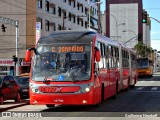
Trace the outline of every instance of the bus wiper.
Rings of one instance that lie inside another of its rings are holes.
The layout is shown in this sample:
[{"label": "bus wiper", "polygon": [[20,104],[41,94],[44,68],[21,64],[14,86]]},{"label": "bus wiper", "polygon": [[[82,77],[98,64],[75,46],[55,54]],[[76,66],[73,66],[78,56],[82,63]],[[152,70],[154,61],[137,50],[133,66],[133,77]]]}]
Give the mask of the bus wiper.
[{"label": "bus wiper", "polygon": [[78,71],[79,70],[76,70],[74,71],[70,74],[72,78],[73,82],[76,82],[81,80],[76,80],[75,77],[74,73]]},{"label": "bus wiper", "polygon": [[49,73],[45,75],[43,82],[46,82],[51,80],[47,80],[50,75]]},{"label": "bus wiper", "polygon": [[75,81],[75,77],[73,73],[74,73],[74,72],[70,74],[73,81]]}]

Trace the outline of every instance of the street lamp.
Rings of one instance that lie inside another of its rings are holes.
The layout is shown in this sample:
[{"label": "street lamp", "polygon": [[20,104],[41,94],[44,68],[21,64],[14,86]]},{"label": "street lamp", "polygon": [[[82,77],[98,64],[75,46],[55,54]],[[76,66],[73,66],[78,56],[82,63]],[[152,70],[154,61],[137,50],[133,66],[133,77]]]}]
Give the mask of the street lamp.
[{"label": "street lamp", "polygon": [[118,26],[123,25],[127,24],[126,23],[122,23],[118,24],[117,18],[112,14],[107,14],[105,15],[110,15],[111,16],[115,19],[116,23],[116,28],[117,40],[118,42]]},{"label": "street lamp", "polygon": [[90,7],[96,4],[102,4],[104,2],[96,2],[89,5],[89,26],[88,26],[90,30]]},{"label": "street lamp", "polygon": [[123,32],[132,32],[136,35],[138,35],[134,32],[136,31],[130,30],[123,30]]},{"label": "street lamp", "polygon": [[135,38],[138,38],[138,34],[137,36],[133,37],[124,43],[122,44],[124,45],[129,42]]}]

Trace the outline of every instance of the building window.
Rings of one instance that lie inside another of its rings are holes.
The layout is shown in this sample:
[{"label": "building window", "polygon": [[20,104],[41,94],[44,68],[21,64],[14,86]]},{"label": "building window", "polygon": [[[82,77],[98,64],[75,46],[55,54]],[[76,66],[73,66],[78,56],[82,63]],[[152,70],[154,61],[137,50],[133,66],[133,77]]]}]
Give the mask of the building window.
[{"label": "building window", "polygon": [[92,10],[94,16],[95,13],[94,12],[94,6]]},{"label": "building window", "polygon": [[77,23],[79,26],[79,15],[77,18]]},{"label": "building window", "polygon": [[68,0],[68,4],[71,5],[71,0]]},{"label": "building window", "polygon": [[62,8],[58,7],[58,14],[61,18],[61,9]]},{"label": "building window", "polygon": [[81,8],[81,12],[83,13],[83,5]]},{"label": "building window", "polygon": [[79,11],[79,2],[77,2],[77,8]]},{"label": "building window", "polygon": [[86,22],[85,20],[85,28],[87,28],[88,24],[87,20]]},{"label": "building window", "polygon": [[50,2],[46,1],[46,12],[49,12],[49,3]]},{"label": "building window", "polygon": [[49,31],[49,21],[47,19],[45,22],[45,30],[48,31]]},{"label": "building window", "polygon": [[63,11],[63,16],[65,20],[66,18],[66,11]]},{"label": "building window", "polygon": [[38,8],[42,8],[42,0],[38,0],[37,2],[37,6]]},{"label": "building window", "polygon": [[57,24],[53,23],[53,29],[52,27],[53,31],[56,31],[56,25]]},{"label": "building window", "polygon": [[69,11],[69,21],[71,21],[71,13]]},{"label": "building window", "polygon": [[58,30],[62,30],[62,29],[61,25],[58,25]]},{"label": "building window", "polygon": [[76,21],[76,17],[74,15],[73,19],[73,23],[77,22]]},{"label": "building window", "polygon": [[81,26],[83,26],[83,19],[81,22]]},{"label": "building window", "polygon": [[85,7],[85,13],[87,16],[88,12],[88,8]]},{"label": "building window", "polygon": [[76,6],[76,2],[74,0],[73,5],[74,9]]},{"label": "building window", "polygon": [[53,9],[52,13],[55,14],[56,14],[56,7],[54,6],[53,5]]}]

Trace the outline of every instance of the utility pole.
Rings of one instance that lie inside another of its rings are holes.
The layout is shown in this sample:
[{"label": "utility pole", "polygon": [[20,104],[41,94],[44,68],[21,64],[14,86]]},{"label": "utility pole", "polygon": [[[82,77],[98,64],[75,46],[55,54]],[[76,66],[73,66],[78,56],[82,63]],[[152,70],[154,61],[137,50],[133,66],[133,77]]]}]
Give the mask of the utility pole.
[{"label": "utility pole", "polygon": [[16,56],[18,59],[17,58],[16,71],[16,76],[20,75],[19,74],[19,61],[18,54],[18,50],[19,36],[19,25],[17,20],[16,22],[16,26],[15,24],[16,30]]}]

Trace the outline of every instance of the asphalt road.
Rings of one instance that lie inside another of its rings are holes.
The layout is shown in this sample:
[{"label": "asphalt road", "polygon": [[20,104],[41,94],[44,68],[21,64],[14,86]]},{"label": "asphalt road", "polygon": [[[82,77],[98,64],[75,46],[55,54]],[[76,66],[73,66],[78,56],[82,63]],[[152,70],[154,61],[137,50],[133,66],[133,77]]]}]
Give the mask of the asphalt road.
[{"label": "asphalt road", "polygon": [[[57,119],[67,119],[76,117],[76,119],[87,119],[91,119],[92,116],[94,120],[95,119],[98,118],[98,120],[107,118],[116,119],[118,118],[121,119],[121,117],[127,119],[148,119],[150,120],[155,119],[160,119],[160,103],[159,105],[160,99],[160,74],[157,74],[152,77],[154,78],[139,78],[138,82],[134,88],[131,88],[126,92],[123,91],[119,93],[115,99],[109,98],[111,99],[106,100],[101,104],[98,106],[56,106],[55,108],[49,109],[45,106],[43,105],[26,105],[12,109],[8,110],[8,112],[28,112],[27,114],[34,111],[35,113],[40,114],[44,117],[54,117]],[[78,118],[81,117],[83,118]]]}]

